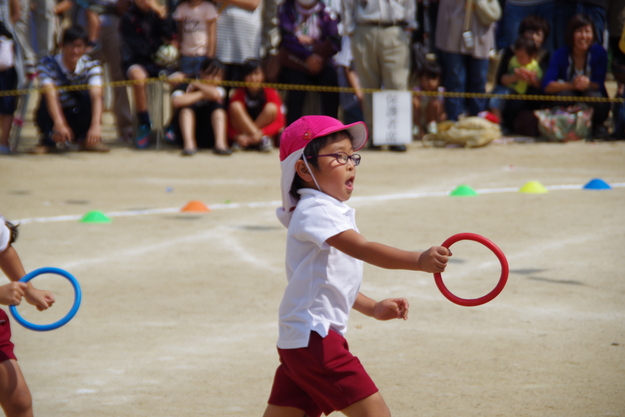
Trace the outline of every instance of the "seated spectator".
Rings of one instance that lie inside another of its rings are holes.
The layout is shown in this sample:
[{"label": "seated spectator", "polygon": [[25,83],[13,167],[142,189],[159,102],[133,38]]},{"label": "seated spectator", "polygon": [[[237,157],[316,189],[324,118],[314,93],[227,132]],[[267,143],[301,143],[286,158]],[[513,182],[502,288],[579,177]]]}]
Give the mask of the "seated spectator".
[{"label": "seated spectator", "polygon": [[[228,110],[229,120],[229,138],[241,149],[255,148],[267,153],[272,150],[272,143],[277,143],[280,134],[285,126],[285,118],[282,111],[282,102],[277,91],[270,88],[262,88],[258,86],[248,86],[238,88],[230,99]],[[242,69],[243,80],[247,83],[263,83],[265,78],[260,60],[248,60]]]},{"label": "seated spectator", "polygon": [[120,22],[121,48],[121,56],[123,72],[128,80],[137,81],[133,86],[134,100],[138,121],[138,126],[135,135],[135,144],[140,150],[149,146],[151,130],[151,123],[147,105],[147,97],[145,79],[152,77],[158,77],[162,71],[168,71],[164,66],[157,65],[153,58],[155,54],[163,44],[170,43],[174,35],[174,22],[166,17],[165,9],[159,6],[155,0],[135,0],[133,5],[122,17]]},{"label": "seated spectator", "polygon": [[[514,56],[508,61],[506,73],[499,80],[501,84],[497,85],[492,92],[494,94],[513,94],[522,95],[527,93],[530,88],[539,89],[541,85],[541,81],[543,73],[536,58],[538,51],[535,41],[524,36],[517,38],[513,46]],[[496,97],[491,99],[489,104],[491,112],[496,115],[500,121],[506,112],[506,121],[514,117],[523,106],[523,101],[517,100],[510,100],[503,98]],[[511,115],[510,109],[514,109]],[[503,125],[511,125],[510,122]],[[507,107],[508,111],[504,111]]]},{"label": "seated spectator", "polygon": [[[567,27],[566,38],[566,46],[556,50],[551,58],[549,65],[542,82],[544,92],[548,94],[566,96],[591,97],[608,97],[605,84],[608,60],[607,53],[603,47],[595,42],[596,38],[593,21],[584,15],[578,14],[571,19]],[[604,125],[610,110],[610,104],[601,102],[586,102],[587,105],[593,108],[592,127],[592,137],[596,139],[602,139],[607,137],[607,130]],[[573,103],[566,102],[562,105],[568,105]]]},{"label": "seated spectator", "polygon": [[173,19],[177,22],[178,30],[178,38],[180,53],[180,60],[179,71],[171,75],[169,79],[182,78],[193,78],[197,77],[200,67],[206,57],[211,58],[215,56],[216,40],[216,28],[217,10],[212,2],[205,0],[183,0],[178,4],[173,15]]},{"label": "seated spectator", "polygon": [[[447,119],[444,107],[444,99],[442,95],[419,95],[413,94],[413,122],[419,137],[421,137],[426,133],[438,133],[437,124]],[[412,89],[417,92],[442,93],[446,90],[440,85],[441,79],[441,68],[437,63],[435,54],[428,54],[426,62],[417,74],[418,84]]]},{"label": "seated spectator", "polygon": [[[281,78],[284,83],[298,85],[338,86],[337,72],[331,57],[340,50],[341,41],[338,32],[337,22],[325,8],[324,4],[316,0],[286,0],[280,7],[278,12],[279,24],[282,39],[281,46],[284,50],[285,59],[281,62],[282,66]],[[287,125],[301,117],[305,98],[306,91],[289,90],[286,101],[287,113]],[[320,92],[321,114],[336,118],[338,114],[339,95],[335,92]]]},{"label": "seated spectator", "polygon": [[[529,136],[538,135],[538,121],[533,114],[534,110],[544,107],[544,102],[533,100],[506,100],[499,104],[503,106],[502,114],[498,116],[502,123],[504,130],[512,130],[517,133]],[[550,53],[545,47],[545,40],[549,38],[550,26],[546,19],[538,15],[528,15],[521,21],[518,31],[518,36],[533,40],[537,49],[536,59],[541,69],[542,74],[546,73],[550,58]],[[495,93],[499,87],[506,87],[503,80],[508,73],[510,61],[515,55],[514,47],[508,47],[503,51],[498,68],[496,79]],[[526,94],[535,95],[542,94],[542,85],[537,86],[529,84]],[[498,105],[491,100],[489,104],[491,110]]]},{"label": "seated spectator", "polygon": [[[102,70],[99,62],[90,58],[85,53],[89,36],[81,26],[72,26],[64,32],[61,42],[61,53],[41,58],[37,69],[43,90],[37,110],[35,120],[40,132],[40,142],[31,152],[36,153],[49,153],[57,150],[57,144],[77,143],[80,150],[102,152],[108,152],[109,148],[101,143],[102,89]],[[71,85],[89,85],[89,89],[73,91],[55,89]]]},{"label": "seated spectator", "polygon": [[222,63],[215,59],[207,59],[201,64],[198,81],[191,82],[188,86],[182,86],[172,93],[172,103],[175,113],[171,128],[176,138],[181,138],[183,146],[182,156],[191,156],[195,154],[198,147],[207,148],[213,148],[213,153],[220,155],[229,155],[233,152],[227,147],[227,126],[226,113],[223,104],[226,94],[223,88],[215,85],[223,80],[225,69]]}]

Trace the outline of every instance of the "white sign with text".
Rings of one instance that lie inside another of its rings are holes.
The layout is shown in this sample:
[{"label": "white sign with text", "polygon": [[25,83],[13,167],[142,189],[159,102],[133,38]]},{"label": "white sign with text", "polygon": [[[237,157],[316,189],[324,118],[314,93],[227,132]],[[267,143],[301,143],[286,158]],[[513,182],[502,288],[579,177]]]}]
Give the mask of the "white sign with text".
[{"label": "white sign with text", "polygon": [[382,145],[394,145],[407,144],[412,141],[412,94],[408,91],[402,91],[387,90],[373,93],[373,145],[377,146]]}]

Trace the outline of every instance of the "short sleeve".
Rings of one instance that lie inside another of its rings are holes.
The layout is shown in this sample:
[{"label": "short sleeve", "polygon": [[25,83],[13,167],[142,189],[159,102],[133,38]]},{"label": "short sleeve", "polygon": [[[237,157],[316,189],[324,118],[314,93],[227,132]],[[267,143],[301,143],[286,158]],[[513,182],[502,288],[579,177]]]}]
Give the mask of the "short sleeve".
[{"label": "short sleeve", "polygon": [[217,10],[215,6],[210,2],[206,1],[202,4],[204,5],[204,16],[203,20],[206,21],[212,21],[217,19]]},{"label": "short sleeve", "polygon": [[0,253],[4,252],[4,251],[8,248],[11,235],[10,231],[6,225],[4,218],[0,215]]},{"label": "short sleeve", "polygon": [[339,207],[330,202],[325,201],[313,200],[312,202],[302,201],[297,205],[304,203],[302,207],[297,208],[291,221],[291,225],[294,227],[293,236],[304,241],[310,241],[322,249],[329,247],[325,241],[331,237],[350,229],[356,229],[347,213],[342,213]]},{"label": "short sleeve", "polygon": [[185,3],[180,3],[175,9],[173,14],[172,15],[172,19],[177,21],[182,20],[182,16],[183,8],[185,7]]}]

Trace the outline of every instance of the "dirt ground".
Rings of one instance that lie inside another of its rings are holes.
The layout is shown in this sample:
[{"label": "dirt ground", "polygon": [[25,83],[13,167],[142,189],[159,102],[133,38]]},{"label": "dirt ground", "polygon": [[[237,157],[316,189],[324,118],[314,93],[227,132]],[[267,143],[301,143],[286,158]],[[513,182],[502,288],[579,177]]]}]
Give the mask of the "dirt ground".
[{"label": "dirt ground", "polygon": [[[16,247],[28,271],[48,265],[66,269],[77,277],[83,289],[83,304],[73,321],[56,331],[39,333],[12,323],[16,353],[34,397],[35,415],[53,417],[91,416],[262,416],[276,366],[277,310],[285,285],[284,250],[286,232],[273,214],[280,198],[278,154],[241,153],[222,158],[205,151],[185,160],[177,150],[138,151],[117,147],[108,155],[73,153],[62,155],[0,157],[0,214],[22,223]],[[625,219],[625,142],[552,144],[542,143],[491,145],[481,149],[426,149],[414,143],[406,154],[364,151],[351,204],[356,209],[359,228],[368,239],[420,251],[460,232],[475,232],[492,239],[505,253],[510,265],[509,282],[499,297],[484,306],[467,308],[450,303],[439,293],[430,274],[365,268],[363,292],[374,299],[402,296],[412,302],[409,321],[378,322],[354,312],[346,339],[372,376],[395,416],[415,417],[554,416],[625,416]],[[454,258],[443,278],[451,290],[464,297],[478,297],[496,285],[501,269],[494,255],[476,243],[460,242],[453,246]],[[31,306],[19,306],[25,318],[43,323],[62,317],[72,303],[71,286],[59,276],[45,276],[32,281],[36,286],[53,290],[58,300],[53,312],[38,313]],[[109,224],[84,224],[77,220],[89,210],[101,210],[113,219]],[[208,214],[182,213],[177,210],[190,200],[200,200],[212,209]],[[550,190],[545,194],[524,194],[517,190],[529,181],[538,181]],[[475,197],[453,197],[446,195],[460,184],[468,184],[481,194]],[[594,177],[612,184],[613,190],[599,191],[580,188]]]}]

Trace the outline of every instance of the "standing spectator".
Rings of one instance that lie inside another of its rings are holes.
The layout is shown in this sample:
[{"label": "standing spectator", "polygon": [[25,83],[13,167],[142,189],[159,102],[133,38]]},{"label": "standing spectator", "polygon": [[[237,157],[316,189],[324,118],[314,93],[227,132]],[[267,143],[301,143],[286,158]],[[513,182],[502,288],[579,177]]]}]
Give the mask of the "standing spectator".
[{"label": "standing spectator", "polygon": [[[0,36],[5,38],[4,42],[8,42],[13,45],[13,65],[7,68],[0,70],[0,91],[13,90],[17,88],[19,83],[18,76],[23,78],[23,71],[21,71],[21,52],[18,44],[14,43],[14,29],[13,24],[19,19],[20,13],[20,7],[19,0],[0,0]],[[17,97],[13,96],[0,97],[0,154],[10,154],[11,150],[9,144],[9,139],[15,111],[17,106]]]},{"label": "standing spectator", "polygon": [[180,59],[179,72],[171,75],[170,78],[193,78],[197,76],[200,66],[206,58],[214,58],[216,49],[216,28],[217,10],[211,1],[204,0],[183,0],[178,4],[172,18],[177,22],[178,32],[178,41],[180,44]]},{"label": "standing spectator", "polygon": [[[340,40],[338,32],[337,22],[318,0],[287,0],[280,6],[278,15],[281,38],[281,46],[288,56],[288,62],[294,62],[293,66],[283,63],[281,75],[282,81],[287,84],[300,85],[312,85],[338,87],[338,83],[336,69],[331,58],[340,48]],[[301,117],[306,91],[290,90],[287,95],[286,103],[287,111],[287,125]],[[337,92],[320,92],[321,114],[336,118],[338,113],[339,96]]]},{"label": "standing spectator", "polygon": [[222,87],[213,84],[222,82],[225,68],[218,60],[206,58],[200,66],[198,81],[191,82],[188,86],[181,86],[172,95],[172,104],[176,112],[173,123],[176,136],[181,138],[183,143],[182,156],[193,156],[199,147],[213,148],[213,153],[219,155],[229,155],[233,152],[227,147],[227,129],[226,112],[223,105],[226,93]]},{"label": "standing spectator", "polygon": [[554,49],[558,49],[567,45],[566,38],[567,24],[575,14],[585,14],[593,23],[596,31],[595,40],[599,45],[603,45],[603,38],[606,27],[606,13],[608,5],[608,0],[555,0],[555,7],[553,21],[553,27]]},{"label": "standing spectator", "polygon": [[[465,16],[467,2],[463,0],[440,0],[437,25],[436,47],[441,51],[443,74],[443,85],[447,92],[485,93],[489,61],[489,53],[494,46],[494,23],[487,25],[482,24],[473,10],[469,11],[469,16]],[[486,99],[447,97],[445,101],[446,112],[449,120],[457,121],[460,115],[475,116],[480,112],[486,109],[487,103]],[[465,44],[463,35],[465,24],[465,18],[469,20],[469,29],[472,35],[473,45]]]},{"label": "standing spectator", "polygon": [[56,0],[30,0],[34,1],[33,20],[35,27],[36,55],[39,59],[55,52],[56,44],[56,38],[55,33],[57,29],[57,15],[55,11],[57,3]]},{"label": "standing spectator", "polygon": [[248,59],[259,59],[260,55],[261,21],[261,7],[259,7],[261,0],[223,0],[218,3],[219,16],[217,20],[217,45],[216,56],[226,67],[226,74],[225,79],[229,81],[235,81],[240,79],[243,65]]},{"label": "standing spectator", "polygon": [[[57,149],[56,144],[67,144],[74,142],[78,144],[80,149],[85,151],[108,152],[109,148],[101,143],[102,89],[102,70],[98,62],[85,54],[88,40],[87,33],[79,26],[72,26],[63,33],[60,54],[43,57],[37,68],[43,91],[36,113],[36,121],[41,137],[40,143],[31,151],[38,154],[52,152]],[[76,91],[64,90],[57,90],[56,87],[68,86],[89,84],[89,89]]]},{"label": "standing spectator", "polygon": [[[354,0],[344,0],[344,22],[345,32],[351,37],[352,49],[356,71],[363,89],[386,89],[408,91],[408,86],[410,59],[410,47],[411,31],[416,28],[416,0],[398,0],[393,2],[393,7],[389,7],[385,0],[372,0],[365,2]],[[373,130],[372,94],[366,94],[363,105],[366,124]],[[407,148],[403,145],[395,145],[388,148],[392,151],[405,152]]]},{"label": "standing spectator", "polygon": [[174,35],[173,21],[167,18],[165,8],[159,6],[155,0],[135,0],[129,10],[122,16],[120,24],[121,44],[121,59],[123,72],[128,80],[135,81],[133,88],[138,125],[135,135],[135,145],[141,149],[148,147],[151,130],[151,123],[147,105],[147,96],[145,80],[151,77],[158,77],[165,68],[154,63],[153,56],[163,44],[171,42]]},{"label": "standing spectator", "polygon": [[34,74],[36,71],[37,57],[33,48],[31,40],[31,36],[30,25],[32,13],[31,6],[31,0],[20,0],[20,12],[18,20],[13,24],[14,28],[15,40],[19,46],[22,52],[24,69],[27,74]]},{"label": "standing spectator", "polygon": [[248,60],[244,66],[243,71],[243,80],[248,85],[237,89],[232,97],[228,108],[229,122],[229,137],[239,147],[243,149],[254,147],[264,152],[272,151],[272,143],[277,143],[280,134],[285,126],[285,118],[282,110],[283,106],[281,99],[277,91],[271,88],[249,85],[250,83],[260,84],[264,82],[264,73],[259,60]]},{"label": "standing spectator", "polygon": [[[567,26],[566,41],[567,46],[557,49],[552,56],[542,84],[545,93],[554,95],[588,97],[608,97],[605,84],[608,60],[607,53],[603,47],[597,43],[593,21],[585,15],[578,14],[573,17]],[[593,108],[592,125],[592,138],[602,139],[607,137],[607,131],[604,125],[610,110],[610,104],[601,102],[589,102],[588,105]]]},{"label": "standing spectator", "polygon": [[[547,25],[552,26],[554,12],[555,0],[506,0],[501,19],[497,25],[497,51],[511,47],[517,36],[521,34],[520,26],[522,21],[529,15],[534,15],[539,16],[547,22]],[[552,53],[554,48],[553,40],[553,36],[549,37],[546,31],[542,46]]]},{"label": "standing spectator", "polygon": [[[76,21],[84,20],[82,13],[91,17],[91,20],[87,19],[87,29],[91,49],[88,53],[104,65],[106,65],[110,81],[115,82],[125,81],[125,77],[122,71],[120,50],[121,44],[119,29],[120,17],[128,8],[130,4],[128,0],[88,0],[76,5]],[[133,127],[133,118],[131,113],[127,90],[126,86],[113,88],[113,111],[115,115],[117,132],[119,140],[124,143],[132,143],[134,138]]]},{"label": "standing spectator", "polygon": [[364,116],[362,108],[363,99],[363,95],[358,76],[355,69],[351,47],[350,36],[343,36],[341,50],[336,54],[334,58],[337,68],[337,75],[339,87],[353,88],[354,92],[340,92],[340,104],[343,111],[343,124],[351,124],[360,121],[364,121]]},{"label": "standing spectator", "polygon": [[[608,28],[609,34],[609,46],[612,53],[612,72],[617,82],[617,90],[616,97],[625,98],[625,0],[611,0],[609,6],[609,24]],[[625,139],[625,103],[614,103],[613,115],[615,123],[613,138],[618,139]]]}]

